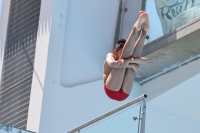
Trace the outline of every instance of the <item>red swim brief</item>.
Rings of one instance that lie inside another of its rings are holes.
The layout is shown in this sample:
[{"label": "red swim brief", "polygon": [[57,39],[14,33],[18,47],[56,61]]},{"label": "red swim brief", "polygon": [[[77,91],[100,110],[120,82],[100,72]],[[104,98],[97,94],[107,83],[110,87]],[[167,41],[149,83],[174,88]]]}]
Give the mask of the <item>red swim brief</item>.
[{"label": "red swim brief", "polygon": [[124,92],[122,88],[118,91],[109,90],[106,86],[106,84],[104,84],[104,88],[105,92],[109,98],[114,99],[112,100],[122,101],[126,99],[129,95]]}]

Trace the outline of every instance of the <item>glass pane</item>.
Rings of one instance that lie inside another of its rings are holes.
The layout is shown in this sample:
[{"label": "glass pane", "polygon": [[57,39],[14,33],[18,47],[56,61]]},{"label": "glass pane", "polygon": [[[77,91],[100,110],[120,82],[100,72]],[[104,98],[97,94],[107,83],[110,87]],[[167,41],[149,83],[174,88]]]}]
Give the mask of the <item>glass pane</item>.
[{"label": "glass pane", "polygon": [[34,133],[34,132],[23,130],[9,126],[1,124],[0,125],[0,133]]},{"label": "glass pane", "polygon": [[[81,133],[94,133],[98,132],[105,133],[138,133],[139,128],[139,124],[140,122],[138,118],[140,117],[141,109],[142,108],[138,105],[132,105],[132,106],[125,109],[121,111],[98,122],[86,128],[81,130]],[[137,120],[134,120],[133,117],[137,118]]]},{"label": "glass pane", "polygon": [[146,11],[148,12],[150,21],[150,30],[148,31],[149,39],[145,42],[147,43],[152,41],[166,34],[176,30],[178,28],[182,26],[198,19],[199,17],[200,19],[200,0],[147,0],[146,3]]}]

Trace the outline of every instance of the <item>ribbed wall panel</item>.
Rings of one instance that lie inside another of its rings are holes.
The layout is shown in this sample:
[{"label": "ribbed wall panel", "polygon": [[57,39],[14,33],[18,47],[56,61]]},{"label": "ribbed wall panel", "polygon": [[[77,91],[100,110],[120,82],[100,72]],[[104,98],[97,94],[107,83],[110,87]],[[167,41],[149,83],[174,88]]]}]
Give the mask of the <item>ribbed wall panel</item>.
[{"label": "ribbed wall panel", "polygon": [[35,55],[35,50],[37,35],[38,26],[40,10],[41,0],[11,0],[9,20],[7,34],[7,39],[5,48],[3,68],[2,75],[1,87],[0,92],[0,123],[12,126],[23,129],[26,129],[28,112],[31,88],[33,72],[33,67]]}]

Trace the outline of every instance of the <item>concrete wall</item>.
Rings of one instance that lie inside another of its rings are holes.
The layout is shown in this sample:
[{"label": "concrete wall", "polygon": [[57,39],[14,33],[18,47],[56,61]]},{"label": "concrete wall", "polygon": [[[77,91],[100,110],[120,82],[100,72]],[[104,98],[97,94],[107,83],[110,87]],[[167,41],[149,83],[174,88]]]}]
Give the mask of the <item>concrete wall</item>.
[{"label": "concrete wall", "polygon": [[[142,93],[146,93],[148,96],[147,101],[151,101],[151,100],[175,87],[180,84],[183,83],[189,79],[200,73],[200,71],[198,67],[200,64],[200,59],[199,59],[185,65],[171,71],[158,77],[151,80],[142,85]],[[197,85],[199,84],[194,82],[194,84],[192,84],[192,87]]]}]

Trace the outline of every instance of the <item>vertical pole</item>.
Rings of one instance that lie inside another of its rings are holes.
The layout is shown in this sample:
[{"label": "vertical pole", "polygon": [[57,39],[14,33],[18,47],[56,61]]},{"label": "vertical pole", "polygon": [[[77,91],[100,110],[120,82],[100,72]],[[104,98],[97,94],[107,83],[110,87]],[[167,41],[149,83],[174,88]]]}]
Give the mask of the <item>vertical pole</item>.
[{"label": "vertical pole", "polygon": [[78,133],[80,133],[80,130],[78,130]]},{"label": "vertical pole", "polygon": [[146,6],[146,0],[142,0],[141,10],[144,10],[145,12]]},{"label": "vertical pole", "polygon": [[145,123],[146,109],[146,103],[144,98],[143,100],[143,105],[141,118],[141,122],[140,133],[145,133]]},{"label": "vertical pole", "polygon": [[119,39],[120,35],[120,28],[121,24],[122,10],[123,12],[122,6],[122,2],[123,4],[122,0],[118,1],[121,3],[119,3],[119,7],[117,21],[115,32],[115,36],[114,39],[113,50],[115,47],[116,43]]}]

